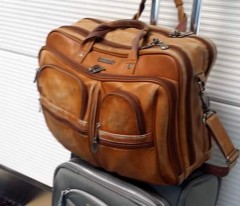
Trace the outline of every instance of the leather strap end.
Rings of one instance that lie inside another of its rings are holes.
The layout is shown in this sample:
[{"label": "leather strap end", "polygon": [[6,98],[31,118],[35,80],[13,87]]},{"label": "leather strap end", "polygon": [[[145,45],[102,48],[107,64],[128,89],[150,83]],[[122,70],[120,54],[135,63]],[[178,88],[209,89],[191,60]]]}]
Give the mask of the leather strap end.
[{"label": "leather strap end", "polygon": [[230,171],[230,168],[228,167],[224,167],[208,164],[206,163],[202,165],[201,170],[205,172],[219,177],[223,177],[228,175]]},{"label": "leather strap end", "polygon": [[213,137],[221,151],[224,156],[226,160],[226,167],[223,167],[209,164],[205,163],[202,167],[203,170],[214,175],[219,176],[226,176],[234,165],[237,163],[237,160],[239,156],[239,150],[235,148],[231,140],[222,124],[219,119],[216,113],[213,112],[206,120],[206,124],[210,131]]},{"label": "leather strap end", "polygon": [[226,162],[229,166],[231,168],[236,164],[237,160],[239,157],[239,150],[235,148],[233,150],[226,158],[227,159]]},{"label": "leather strap end", "polygon": [[184,18],[180,21],[179,22],[179,23],[175,29],[182,32],[185,32],[187,28],[187,16],[184,12]]},{"label": "leather strap end", "polygon": [[183,5],[183,1],[181,0],[174,0],[175,2],[176,7],[178,7]]}]

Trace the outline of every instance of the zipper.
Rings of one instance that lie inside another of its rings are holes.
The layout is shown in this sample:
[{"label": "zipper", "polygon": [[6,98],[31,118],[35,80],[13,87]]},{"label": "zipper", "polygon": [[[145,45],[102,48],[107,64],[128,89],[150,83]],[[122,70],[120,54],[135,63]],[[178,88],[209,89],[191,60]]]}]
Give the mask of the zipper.
[{"label": "zipper", "polygon": [[99,131],[100,123],[97,123],[96,126],[96,133],[92,141],[92,152],[95,153],[98,151],[98,146],[100,141],[99,136]]},{"label": "zipper", "polygon": [[[165,35],[166,37],[175,38],[184,38],[186,37],[195,39],[205,44],[209,51],[209,59],[215,59],[215,56],[217,55],[214,55],[216,52],[212,45],[206,38],[202,38],[196,35],[195,35],[191,32],[173,32],[165,31],[161,29],[151,27],[151,30],[158,33]],[[208,68],[207,68],[205,73],[208,74],[210,69],[212,65],[212,62],[209,62]],[[213,61],[214,63],[214,60]]]},{"label": "zipper", "polygon": [[121,143],[113,142],[103,139],[99,138],[99,140],[98,144],[105,146],[107,146],[123,149],[139,149],[146,148],[154,146],[154,143],[153,142],[149,142],[143,143],[133,144]]},{"label": "zipper", "polygon": [[161,41],[157,38],[153,38],[153,41],[149,44],[141,47],[140,49],[147,49],[153,47],[158,46],[161,48],[159,49],[165,50],[169,48],[169,46],[165,43],[162,41]]},{"label": "zipper", "polygon": [[[189,57],[185,51],[181,49],[181,47],[174,45],[170,45],[171,47],[171,49],[173,49],[185,59],[186,65],[187,82],[188,84],[186,86],[186,94],[191,94],[191,79],[193,75],[193,68]],[[190,129],[186,129],[186,133],[188,145],[188,153],[189,163],[190,165],[194,163],[196,159],[196,156],[194,148],[193,135],[192,136],[193,132],[192,129],[188,130]],[[192,128],[192,121],[191,114],[187,113],[186,117],[186,121],[185,125],[187,125],[191,128]],[[153,30],[151,31],[157,32],[166,36],[169,37],[169,33],[170,32],[155,28],[150,28]],[[191,107],[191,95],[186,95],[186,107],[187,109]]]},{"label": "zipper", "polygon": [[[186,65],[187,82],[186,87],[186,110],[190,108],[191,106],[191,92],[192,90],[191,81],[192,83],[191,79],[193,75],[193,71],[191,62],[188,56],[180,47],[174,46],[172,44],[171,48],[173,48],[179,52],[180,54],[181,52],[184,59],[185,59]],[[188,153],[189,161],[190,165],[194,163],[196,159],[195,149],[193,139],[193,133],[192,129],[186,129],[186,133],[188,145]],[[185,125],[186,125],[191,128],[192,128],[192,120],[191,115],[192,114],[188,113],[186,115]]]},{"label": "zipper", "polygon": [[[46,64],[39,68],[38,69],[36,73],[35,82],[36,82],[41,72],[42,71],[47,68],[51,68],[57,70],[74,79],[79,83],[81,90],[82,94],[81,99],[82,97],[82,105],[81,110],[79,116],[79,118],[83,120],[84,118],[85,112],[87,108],[87,101],[88,97],[87,90],[85,85],[80,78],[79,78],[73,74],[69,72],[67,72],[61,68],[55,65],[50,64]],[[38,89],[40,92],[40,89],[38,85],[37,83]]]},{"label": "zipper", "polygon": [[170,37],[175,38],[183,38],[189,36],[193,34],[193,32],[182,32],[178,30],[173,31],[175,32],[170,32],[169,35]]},{"label": "zipper", "polygon": [[[102,73],[92,74],[88,72],[88,69],[81,65],[79,65],[72,61],[67,57],[54,49],[45,46],[40,50],[47,50],[52,53],[58,58],[60,59],[68,65],[78,72],[85,75],[92,79],[99,81],[112,81],[131,82],[135,81],[136,82],[141,82],[143,81],[159,84],[166,90],[169,96],[170,107],[169,112],[169,116],[173,118],[169,121],[175,124],[174,117],[174,115],[171,115],[171,112],[176,113],[176,107],[172,104],[175,104],[177,100],[177,96],[175,88],[171,81],[168,80],[164,78],[159,78],[157,79],[152,77],[140,76],[134,76],[118,75],[106,74]],[[176,177],[181,174],[182,174],[183,168],[182,170],[182,165],[180,159],[180,155],[175,152],[179,150],[177,144],[172,144],[176,135],[175,134],[176,131],[171,129],[170,125],[169,124],[168,133],[169,134],[168,141],[168,147],[172,161],[174,164],[172,166],[175,171],[175,173]]]},{"label": "zipper", "polygon": [[37,81],[37,79],[39,75],[40,68],[36,68],[36,71],[35,76],[33,82],[34,83],[38,82]]}]

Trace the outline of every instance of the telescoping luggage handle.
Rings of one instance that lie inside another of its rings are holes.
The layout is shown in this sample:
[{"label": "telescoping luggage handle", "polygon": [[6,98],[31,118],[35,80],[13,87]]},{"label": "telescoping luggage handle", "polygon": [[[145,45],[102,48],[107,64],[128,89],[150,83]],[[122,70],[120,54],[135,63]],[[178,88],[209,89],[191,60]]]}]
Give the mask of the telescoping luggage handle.
[{"label": "telescoping luggage handle", "polygon": [[[202,0],[193,0],[191,16],[190,27],[190,31],[194,33],[195,34],[197,34],[199,30],[200,16],[201,7],[202,3]],[[150,20],[150,24],[155,25],[157,24],[157,21],[159,13],[159,8],[160,0],[152,0],[151,13]],[[184,22],[184,28],[182,28],[182,30],[186,30],[187,24],[187,16],[184,11],[183,2],[181,1],[177,2],[177,4],[175,0],[175,4],[178,9],[178,11],[179,23],[180,21]],[[140,4],[138,12],[134,15],[133,19],[139,19],[140,16],[144,9],[146,1],[143,0]],[[179,29],[177,25],[176,30],[178,30]]]}]

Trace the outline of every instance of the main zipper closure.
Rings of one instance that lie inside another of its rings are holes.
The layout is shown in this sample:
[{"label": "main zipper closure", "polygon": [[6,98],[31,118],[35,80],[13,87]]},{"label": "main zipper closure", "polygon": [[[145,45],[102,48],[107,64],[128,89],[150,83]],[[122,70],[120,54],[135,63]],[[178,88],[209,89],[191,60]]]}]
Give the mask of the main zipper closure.
[{"label": "main zipper closure", "polygon": [[[174,114],[176,113],[176,107],[172,105],[175,104],[177,100],[177,96],[175,88],[173,84],[168,80],[163,78],[159,78],[157,79],[152,77],[138,76],[133,76],[117,75],[105,74],[101,73],[93,74],[89,73],[88,69],[81,65],[79,65],[72,61],[67,57],[54,49],[45,46],[41,49],[43,50],[47,50],[54,54],[55,55],[60,59],[64,61],[68,65],[73,67],[76,71],[81,73],[91,78],[92,79],[99,81],[111,81],[132,82],[132,81],[141,82],[143,81],[159,84],[163,87],[168,91],[170,105],[169,113],[170,111],[170,117],[175,118],[173,117],[176,115],[171,115],[171,111]],[[172,167],[175,169],[176,177],[181,174],[182,174],[182,167],[179,155],[175,152],[179,150],[177,144],[172,144],[172,142],[175,142],[174,139],[176,137],[175,133],[175,129],[171,131],[171,128],[169,124],[168,131],[169,136],[168,139],[168,148],[170,152],[170,156],[174,159],[171,160],[177,165],[175,168],[173,163]],[[175,122],[172,118],[172,121],[169,121],[175,124]]]},{"label": "main zipper closure", "polygon": [[[210,42],[204,38],[198,37],[200,36],[195,35],[191,32],[185,32],[185,34],[184,35],[184,31],[181,36],[181,34],[175,34],[177,35],[176,38],[179,38],[178,36],[180,36],[180,38],[187,38],[186,37],[190,38],[195,39],[201,42],[206,45],[206,46],[210,52],[209,51],[210,56],[209,59],[214,59],[214,53],[215,53],[211,44],[212,43],[208,43]],[[166,37],[175,38],[174,32],[170,33],[172,32],[169,33],[169,31],[165,31],[161,29],[151,27],[151,30],[158,33],[165,35]],[[209,71],[211,67],[211,63],[209,60],[208,68],[206,69],[206,73],[209,73]]]}]

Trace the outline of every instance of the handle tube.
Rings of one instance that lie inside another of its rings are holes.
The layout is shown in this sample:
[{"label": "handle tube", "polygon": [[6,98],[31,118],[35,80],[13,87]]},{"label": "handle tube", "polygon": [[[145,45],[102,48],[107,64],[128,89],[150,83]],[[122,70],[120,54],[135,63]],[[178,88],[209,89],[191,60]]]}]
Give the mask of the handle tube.
[{"label": "handle tube", "polygon": [[190,25],[190,29],[193,33],[198,34],[200,25],[200,20],[201,10],[202,4],[202,0],[193,0],[192,10],[191,21]]},{"label": "handle tube", "polygon": [[159,12],[160,0],[152,0],[151,12],[150,19],[150,24],[152,25],[156,25],[157,23],[158,18],[159,14]]}]

